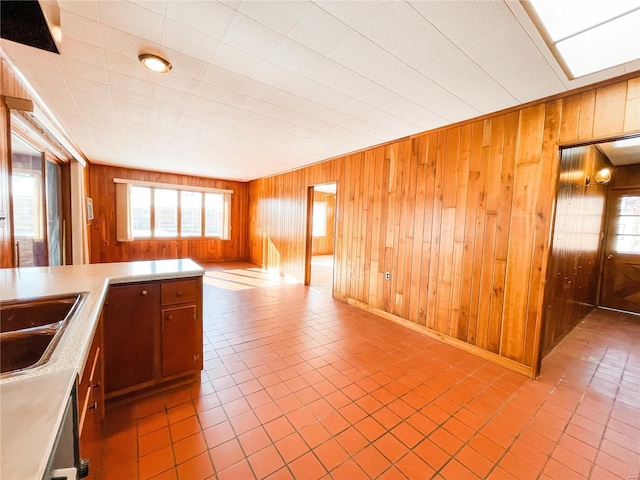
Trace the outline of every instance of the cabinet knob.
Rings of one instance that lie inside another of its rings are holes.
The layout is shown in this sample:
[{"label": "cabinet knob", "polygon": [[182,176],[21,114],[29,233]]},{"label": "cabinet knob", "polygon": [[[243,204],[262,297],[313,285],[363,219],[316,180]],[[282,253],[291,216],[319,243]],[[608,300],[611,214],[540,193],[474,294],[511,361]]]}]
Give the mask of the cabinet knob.
[{"label": "cabinet knob", "polygon": [[92,385],[92,388],[100,388],[100,382],[99,380],[96,384]]},{"label": "cabinet knob", "polygon": [[181,297],[183,294],[182,290],[178,290],[176,293],[177,298],[178,297]]},{"label": "cabinet knob", "polygon": [[173,315],[168,315],[166,318],[166,320],[170,321],[173,320]]},{"label": "cabinet knob", "polygon": [[93,404],[88,407],[88,409],[92,409],[97,410],[98,406],[98,404],[99,403],[95,402]]},{"label": "cabinet knob", "polygon": [[148,293],[148,291],[146,290],[142,290],[141,294],[142,296],[146,296]]}]

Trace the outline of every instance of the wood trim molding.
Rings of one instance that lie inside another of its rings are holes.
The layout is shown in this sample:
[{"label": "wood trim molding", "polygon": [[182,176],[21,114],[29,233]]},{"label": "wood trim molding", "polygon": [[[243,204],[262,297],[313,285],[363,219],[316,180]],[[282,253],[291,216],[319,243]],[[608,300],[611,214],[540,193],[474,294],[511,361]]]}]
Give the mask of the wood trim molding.
[{"label": "wood trim molding", "polygon": [[430,329],[384,311],[345,296],[334,293],[334,298],[377,315],[412,330],[443,342],[444,343],[452,346],[506,368],[517,373],[525,375],[531,378],[535,378],[535,372],[532,368],[465,342]]}]

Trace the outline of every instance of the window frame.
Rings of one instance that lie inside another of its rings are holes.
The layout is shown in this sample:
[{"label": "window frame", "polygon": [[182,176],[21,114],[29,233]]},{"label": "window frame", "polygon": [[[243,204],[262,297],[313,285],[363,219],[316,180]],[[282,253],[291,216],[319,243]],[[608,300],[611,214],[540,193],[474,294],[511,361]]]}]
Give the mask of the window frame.
[{"label": "window frame", "polygon": [[[125,179],[113,178],[116,185],[116,232],[118,241],[159,240],[201,240],[214,239],[229,240],[231,228],[231,197],[234,191],[223,189],[195,187],[181,185],[139,181]],[[172,190],[177,192],[177,232],[175,236],[158,236],[155,231],[156,216],[155,189],[162,190]],[[135,236],[133,232],[133,221],[131,199],[131,187],[142,187],[150,189],[151,198],[150,213],[150,236]],[[200,235],[183,235],[182,212],[182,192],[197,192],[201,194]],[[206,217],[205,200],[206,194],[218,194],[222,196],[222,204],[221,233],[212,235],[206,233]]]}]

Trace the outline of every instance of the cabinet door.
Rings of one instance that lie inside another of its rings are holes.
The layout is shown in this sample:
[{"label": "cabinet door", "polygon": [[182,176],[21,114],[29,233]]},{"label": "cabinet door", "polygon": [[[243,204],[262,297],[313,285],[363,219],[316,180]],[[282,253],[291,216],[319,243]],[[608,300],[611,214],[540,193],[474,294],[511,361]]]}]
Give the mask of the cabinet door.
[{"label": "cabinet door", "polygon": [[166,377],[198,370],[199,360],[199,354],[198,343],[199,339],[198,330],[197,312],[195,304],[181,307],[162,310],[162,376]]},{"label": "cabinet door", "polygon": [[154,380],[154,327],[159,317],[159,285],[152,283],[147,284],[133,284],[110,287],[105,305],[104,343],[105,393],[110,393]]}]

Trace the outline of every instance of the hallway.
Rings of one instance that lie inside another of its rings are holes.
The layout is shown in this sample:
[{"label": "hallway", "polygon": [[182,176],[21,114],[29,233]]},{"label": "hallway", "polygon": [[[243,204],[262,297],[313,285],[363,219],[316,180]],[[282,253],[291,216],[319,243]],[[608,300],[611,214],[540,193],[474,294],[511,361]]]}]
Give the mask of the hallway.
[{"label": "hallway", "polygon": [[640,318],[603,310],[594,311],[544,359],[540,378],[532,380],[338,300],[320,290],[292,283],[245,263],[209,265],[204,281],[205,365],[200,384],[181,387],[133,402],[108,406],[101,479],[223,479],[278,478],[315,479],[401,478],[582,479],[636,478],[640,469]]}]

